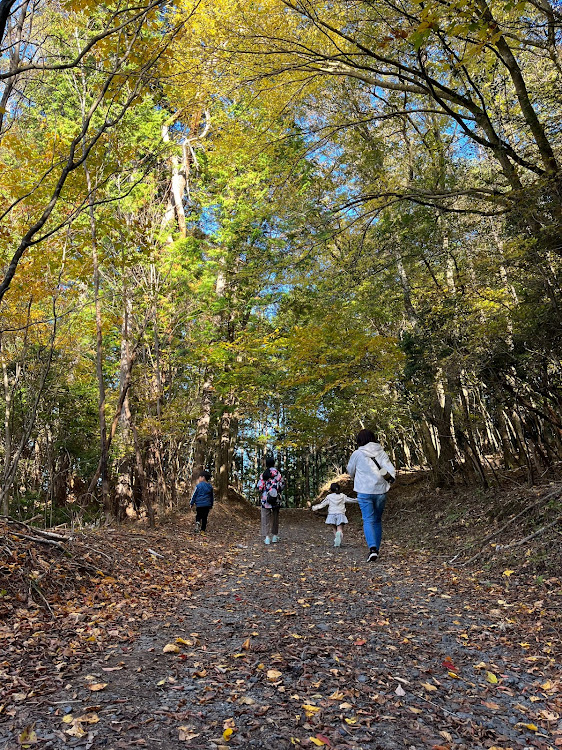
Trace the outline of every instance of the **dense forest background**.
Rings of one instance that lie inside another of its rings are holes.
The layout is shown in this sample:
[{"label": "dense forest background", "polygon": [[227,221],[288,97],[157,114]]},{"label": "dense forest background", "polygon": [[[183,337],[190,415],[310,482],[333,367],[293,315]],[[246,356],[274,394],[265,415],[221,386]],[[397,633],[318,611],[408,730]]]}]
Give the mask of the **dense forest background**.
[{"label": "dense forest background", "polygon": [[233,0],[122,2],[4,0],[0,1],[0,266],[0,354],[3,400],[0,481],[0,512],[24,518],[40,515],[49,523],[99,518],[122,520],[133,507],[153,518],[183,501],[200,466],[212,468],[219,497],[227,498],[229,485],[251,494],[265,451],[274,450],[288,480],[289,502],[299,505],[310,499],[327,476],[343,467],[359,427],[373,428],[399,468],[428,468],[437,486],[499,484],[508,473],[533,484],[555,467],[562,453],[561,361],[561,11],[546,0],[376,0],[267,0],[255,6]]}]

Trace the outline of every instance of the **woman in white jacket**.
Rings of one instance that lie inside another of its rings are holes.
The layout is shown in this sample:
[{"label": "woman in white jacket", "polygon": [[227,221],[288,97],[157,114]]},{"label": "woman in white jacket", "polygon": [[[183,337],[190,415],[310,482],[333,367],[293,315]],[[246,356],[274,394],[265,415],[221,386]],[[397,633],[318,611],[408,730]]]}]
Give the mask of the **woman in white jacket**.
[{"label": "woman in white jacket", "polygon": [[387,477],[395,478],[396,471],[382,447],[376,440],[375,435],[370,430],[362,429],[357,436],[356,442],[358,447],[351,456],[347,468],[347,472],[354,480],[354,489],[357,493],[357,498],[361,511],[365,538],[369,549],[368,562],[376,561],[378,557],[382,535],[382,517],[386,501],[386,497],[390,484]]}]

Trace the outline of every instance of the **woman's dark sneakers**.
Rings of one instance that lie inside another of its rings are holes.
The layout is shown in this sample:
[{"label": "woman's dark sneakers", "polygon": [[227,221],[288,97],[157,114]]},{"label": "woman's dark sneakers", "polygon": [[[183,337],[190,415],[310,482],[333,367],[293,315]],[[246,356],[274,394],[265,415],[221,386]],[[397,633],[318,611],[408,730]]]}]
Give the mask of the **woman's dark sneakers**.
[{"label": "woman's dark sneakers", "polygon": [[370,550],[367,560],[367,562],[373,562],[377,560],[379,555],[378,549],[375,547],[371,547]]}]

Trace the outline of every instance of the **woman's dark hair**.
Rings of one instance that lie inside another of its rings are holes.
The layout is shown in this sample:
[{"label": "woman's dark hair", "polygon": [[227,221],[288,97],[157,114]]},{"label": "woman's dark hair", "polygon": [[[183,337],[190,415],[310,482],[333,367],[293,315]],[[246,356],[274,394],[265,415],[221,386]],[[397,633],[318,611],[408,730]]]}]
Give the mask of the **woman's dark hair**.
[{"label": "woman's dark hair", "polygon": [[338,494],[341,492],[341,487],[339,483],[335,482],[330,485],[330,492]]},{"label": "woman's dark hair", "polygon": [[270,469],[275,466],[275,460],[274,456],[270,455],[265,458],[266,470],[262,473],[262,478],[266,481],[271,478],[272,475]]},{"label": "woman's dark hair", "polygon": [[203,470],[199,472],[198,476],[199,478],[203,478],[207,481],[210,481],[211,477],[211,473],[210,472],[206,470]]},{"label": "woman's dark hair", "polygon": [[358,447],[364,446],[372,442],[377,442],[376,437],[372,431],[366,429],[362,429],[358,434],[356,438],[356,443]]}]

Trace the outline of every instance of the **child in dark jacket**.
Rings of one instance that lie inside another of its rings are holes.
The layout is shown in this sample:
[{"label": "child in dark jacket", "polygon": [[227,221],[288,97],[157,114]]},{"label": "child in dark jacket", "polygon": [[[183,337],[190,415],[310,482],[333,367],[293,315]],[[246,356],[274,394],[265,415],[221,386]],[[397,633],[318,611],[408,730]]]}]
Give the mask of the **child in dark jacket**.
[{"label": "child in dark jacket", "polygon": [[199,473],[196,487],[193,493],[190,503],[190,507],[195,506],[196,510],[195,529],[195,533],[205,532],[207,525],[208,516],[214,502],[213,489],[210,482],[211,476],[208,471],[204,470]]}]

